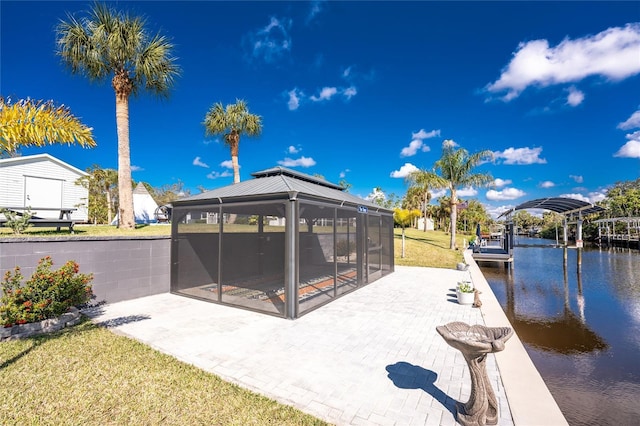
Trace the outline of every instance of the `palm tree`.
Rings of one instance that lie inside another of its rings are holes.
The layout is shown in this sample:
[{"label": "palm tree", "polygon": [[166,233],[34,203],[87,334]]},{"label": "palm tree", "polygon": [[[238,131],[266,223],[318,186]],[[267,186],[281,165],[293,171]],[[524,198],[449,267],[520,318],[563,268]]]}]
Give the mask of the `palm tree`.
[{"label": "palm tree", "polygon": [[72,115],[69,109],[65,105],[56,106],[53,101],[31,100],[20,100],[14,103],[0,96],[0,154],[10,156],[16,153],[20,147],[29,146],[43,146],[47,144],[71,144],[76,143],[84,147],[95,147],[96,143],[92,134],[92,128],[86,126],[79,119]]},{"label": "palm tree", "polygon": [[447,185],[450,191],[450,205],[451,209],[450,218],[451,235],[450,246],[452,250],[456,248],[456,240],[457,206],[458,202],[457,193],[457,189],[461,187],[474,186],[484,186],[489,184],[494,180],[490,174],[478,173],[472,173],[473,169],[484,160],[492,158],[493,154],[490,150],[484,150],[471,155],[463,148],[455,149],[456,144],[450,140],[445,140],[443,144],[443,152],[441,157],[435,164],[435,170],[439,172],[441,177],[447,181]]},{"label": "palm tree", "polygon": [[407,176],[407,179],[410,183],[412,189],[420,194],[420,204],[422,207],[422,211],[424,218],[424,232],[427,232],[427,214],[428,206],[431,200],[431,190],[436,189],[444,188],[448,186],[448,182],[436,174],[425,170],[418,170],[411,173]]},{"label": "palm tree", "polygon": [[96,3],[85,18],[77,19],[71,15],[57,25],[57,53],[73,74],[83,75],[96,82],[102,82],[110,78],[115,93],[118,151],[119,227],[125,229],[135,229],[131,175],[129,129],[129,97],[138,95],[142,89],[160,97],[166,97],[180,71],[172,54],[173,46],[165,37],[158,34],[150,36],[145,29],[145,21],[139,17],[133,17],[100,4]]},{"label": "palm tree", "polygon": [[238,156],[239,144],[241,135],[254,136],[259,136],[262,131],[262,116],[251,114],[248,109],[246,101],[237,99],[235,104],[230,104],[225,107],[220,103],[214,104],[206,114],[203,122],[207,136],[223,135],[224,143],[230,148],[234,175],[234,183],[240,182]]}]

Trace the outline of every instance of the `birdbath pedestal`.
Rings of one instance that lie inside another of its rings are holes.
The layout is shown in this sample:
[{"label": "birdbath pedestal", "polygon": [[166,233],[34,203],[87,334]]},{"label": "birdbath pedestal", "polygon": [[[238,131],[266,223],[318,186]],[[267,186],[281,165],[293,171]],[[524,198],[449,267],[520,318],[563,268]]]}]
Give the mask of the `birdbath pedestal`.
[{"label": "birdbath pedestal", "polygon": [[486,355],[504,350],[505,342],[513,335],[513,330],[509,327],[488,327],[480,325],[471,325],[461,322],[452,322],[435,328],[448,344],[462,353],[469,368],[471,380],[471,393],[468,403],[456,402],[457,416],[457,421],[464,426],[485,425],[496,425],[498,421],[498,407],[497,400],[486,371]]}]

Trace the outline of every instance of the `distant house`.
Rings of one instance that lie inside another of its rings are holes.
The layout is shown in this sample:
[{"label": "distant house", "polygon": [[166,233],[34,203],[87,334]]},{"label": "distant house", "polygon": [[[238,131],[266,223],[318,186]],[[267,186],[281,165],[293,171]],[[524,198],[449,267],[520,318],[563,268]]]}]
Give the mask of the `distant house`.
[{"label": "distant house", "polygon": [[87,221],[88,190],[76,184],[77,179],[89,174],[47,154],[39,154],[12,158],[0,159],[0,207],[30,207],[39,217],[48,218],[57,218],[60,213],[54,210],[37,211],[38,208],[45,209],[76,208],[70,218],[80,222]]}]

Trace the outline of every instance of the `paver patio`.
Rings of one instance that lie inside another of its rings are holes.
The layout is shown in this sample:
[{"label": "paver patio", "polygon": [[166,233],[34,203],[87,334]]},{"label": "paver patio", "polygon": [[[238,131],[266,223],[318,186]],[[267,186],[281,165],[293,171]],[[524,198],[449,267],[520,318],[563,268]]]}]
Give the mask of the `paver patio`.
[{"label": "paver patio", "polygon": [[[437,334],[435,327],[455,320],[473,324],[485,324],[480,309],[457,304],[453,290],[458,280],[469,277],[469,273],[456,270],[397,266],[394,273],[295,320],[287,320],[249,311],[209,303],[172,294],[162,294],[106,305],[86,311],[94,321],[217,375],[227,380],[338,425],[455,425],[455,401],[467,402],[470,391],[469,372],[461,353],[452,348]],[[514,425],[494,355],[488,355],[487,371],[500,405],[499,425]]]}]

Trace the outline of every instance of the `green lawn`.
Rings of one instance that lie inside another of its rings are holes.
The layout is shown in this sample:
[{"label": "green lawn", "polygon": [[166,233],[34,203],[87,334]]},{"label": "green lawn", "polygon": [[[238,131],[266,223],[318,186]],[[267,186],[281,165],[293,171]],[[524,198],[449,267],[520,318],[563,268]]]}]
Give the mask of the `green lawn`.
[{"label": "green lawn", "polygon": [[[406,228],[405,233],[405,257],[401,258],[401,240],[402,231],[399,227],[394,230],[394,249],[395,265],[446,268],[455,268],[457,263],[463,261],[462,250],[450,250],[450,234],[439,231],[424,231]],[[457,247],[463,248],[463,239],[470,237],[460,234],[456,234]]]},{"label": "green lawn", "polygon": [[86,321],[78,326],[50,335],[0,343],[0,424],[5,425],[277,425],[323,425],[327,423],[291,407],[283,405],[224,381],[214,375],[182,362],[142,344]]}]

